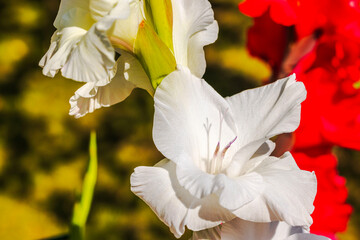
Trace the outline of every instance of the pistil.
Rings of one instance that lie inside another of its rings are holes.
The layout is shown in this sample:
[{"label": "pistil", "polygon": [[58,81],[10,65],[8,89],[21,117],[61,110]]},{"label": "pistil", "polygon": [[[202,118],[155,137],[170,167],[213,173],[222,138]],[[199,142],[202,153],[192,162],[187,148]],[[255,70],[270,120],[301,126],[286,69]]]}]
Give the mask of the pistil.
[{"label": "pistil", "polygon": [[[209,122],[208,118],[206,118],[206,123],[203,124],[204,127],[207,135],[207,163],[211,162],[210,161],[210,138],[209,140],[210,136],[210,131],[212,124],[210,123]],[[209,164],[207,164],[207,171],[210,171],[209,166]]]}]

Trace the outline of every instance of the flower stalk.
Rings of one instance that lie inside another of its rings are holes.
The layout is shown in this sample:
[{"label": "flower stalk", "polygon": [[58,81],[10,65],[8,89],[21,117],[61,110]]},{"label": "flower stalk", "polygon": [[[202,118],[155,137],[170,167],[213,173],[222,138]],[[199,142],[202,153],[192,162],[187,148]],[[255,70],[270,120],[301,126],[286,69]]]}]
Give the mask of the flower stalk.
[{"label": "flower stalk", "polygon": [[89,151],[90,157],[88,167],[84,179],[81,196],[79,198],[74,207],[74,209],[70,229],[70,240],[85,240],[86,223],[89,213],[94,193],[94,189],[96,184],[97,178],[97,155],[96,132],[92,130],[90,137]]}]

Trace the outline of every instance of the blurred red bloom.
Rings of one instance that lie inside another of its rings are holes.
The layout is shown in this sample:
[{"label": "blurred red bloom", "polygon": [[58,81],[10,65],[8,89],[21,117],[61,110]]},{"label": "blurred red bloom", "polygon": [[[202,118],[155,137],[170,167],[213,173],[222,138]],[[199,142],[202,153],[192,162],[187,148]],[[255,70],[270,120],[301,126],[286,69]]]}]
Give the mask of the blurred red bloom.
[{"label": "blurred red bloom", "polygon": [[318,40],[317,45],[314,50],[301,60],[295,69],[298,79],[304,83],[308,92],[307,100],[304,102],[302,110],[302,118],[300,126],[295,133],[296,138],[295,145],[298,147],[308,147],[313,145],[326,144],[332,144],[354,149],[360,150],[360,90],[355,87],[360,78],[360,44],[356,41],[340,35],[325,35]]},{"label": "blurred red bloom", "polygon": [[311,228],[311,232],[334,238],[334,233],[344,231],[346,228],[352,210],[351,206],[345,203],[347,196],[347,190],[345,186],[345,179],[339,175],[336,169],[337,165],[337,160],[328,147],[316,147],[310,149],[298,151],[295,149],[292,153],[300,168],[304,170],[315,171],[318,182],[318,191],[314,203],[315,209],[312,215],[314,222]]},{"label": "blurred red bloom", "polygon": [[287,1],[285,0],[246,0],[239,4],[239,10],[246,15],[253,17],[258,17],[262,15],[269,9],[270,15],[274,22],[287,26],[293,25],[297,22],[296,3],[296,1],[292,0]]},{"label": "blurred red bloom", "polygon": [[258,0],[247,0],[239,4],[239,8],[241,12],[251,17],[258,17],[265,13],[266,10],[270,9],[270,15],[274,22],[287,26],[295,25],[297,33],[300,38],[310,35],[317,29],[322,28],[325,32],[329,29],[338,28],[341,30],[350,30],[355,25],[359,26],[359,17],[360,9],[359,0],[339,0],[335,1],[327,0]]},{"label": "blurred red bloom", "polygon": [[254,24],[248,31],[247,44],[247,48],[252,56],[258,57],[270,64],[274,74],[277,75],[280,69],[284,56],[288,40],[287,37],[287,33],[288,29],[281,25],[277,24],[271,19],[269,15],[269,11],[266,11],[262,16],[254,18]]},{"label": "blurred red bloom", "polygon": [[313,216],[314,222],[311,228],[311,232],[327,236],[335,240],[335,234],[345,230],[352,210],[351,206],[345,203],[347,196],[344,178],[339,176],[337,172],[337,159],[331,152],[333,146],[340,146],[353,149],[360,150],[360,0],[247,0],[239,4],[239,8],[242,13],[254,18],[254,24],[248,31],[248,41],[247,46],[251,54],[268,62],[273,70],[273,79],[283,77],[294,71],[297,75],[297,79],[305,84],[308,93],[306,101],[302,105],[301,122],[299,127],[292,137],[285,135],[278,138],[279,145],[274,154],[282,153],[293,145],[293,154],[300,168],[311,171],[315,171],[318,181],[318,192],[314,203],[315,209]]}]

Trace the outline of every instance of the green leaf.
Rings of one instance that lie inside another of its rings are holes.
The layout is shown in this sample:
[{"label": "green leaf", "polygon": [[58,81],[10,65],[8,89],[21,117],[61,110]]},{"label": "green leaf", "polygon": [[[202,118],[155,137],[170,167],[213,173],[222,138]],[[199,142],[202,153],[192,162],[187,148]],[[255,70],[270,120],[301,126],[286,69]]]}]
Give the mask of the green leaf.
[{"label": "green leaf", "polygon": [[172,28],[173,26],[173,16],[172,5],[171,0],[145,0],[144,3],[145,14],[150,26],[153,28],[160,38],[170,50],[172,53],[173,51]]},{"label": "green leaf", "polygon": [[175,70],[176,66],[176,62],[174,56],[170,50],[166,45],[159,37],[153,29],[147,22],[143,21],[139,26],[134,51],[139,60],[150,79],[154,90],[161,83],[162,79],[170,73]]},{"label": "green leaf", "polygon": [[82,188],[82,192],[80,198],[75,204],[73,214],[70,230],[70,240],[83,240],[85,236],[85,228],[88,215],[90,210],[95,187],[97,179],[97,153],[96,132],[92,130],[90,137],[89,151],[90,157],[88,167],[86,171]]}]

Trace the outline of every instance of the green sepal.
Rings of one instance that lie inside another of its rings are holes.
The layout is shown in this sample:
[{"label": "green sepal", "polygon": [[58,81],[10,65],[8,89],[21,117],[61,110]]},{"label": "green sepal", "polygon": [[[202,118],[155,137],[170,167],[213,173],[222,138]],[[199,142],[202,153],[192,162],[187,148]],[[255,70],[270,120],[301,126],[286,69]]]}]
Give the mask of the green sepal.
[{"label": "green sepal", "polygon": [[170,73],[176,69],[176,63],[175,58],[171,51],[166,45],[159,37],[153,29],[147,22],[143,21],[139,26],[137,37],[135,43],[134,52],[137,57],[142,65],[145,71],[150,79],[152,86],[156,89],[163,79],[165,77]]},{"label": "green sepal", "polygon": [[149,25],[153,28],[160,38],[170,50],[172,53],[173,51],[172,29],[173,25],[173,16],[172,5],[171,0],[144,0],[144,6],[146,19]]}]

